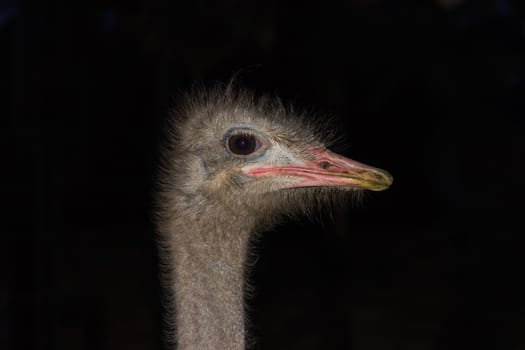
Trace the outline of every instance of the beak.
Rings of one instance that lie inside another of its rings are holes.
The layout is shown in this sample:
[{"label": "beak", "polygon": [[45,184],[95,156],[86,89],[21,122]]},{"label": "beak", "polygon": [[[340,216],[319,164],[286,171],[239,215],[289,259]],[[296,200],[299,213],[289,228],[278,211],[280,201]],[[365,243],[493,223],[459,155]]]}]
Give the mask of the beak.
[{"label": "beak", "polygon": [[387,171],[369,166],[339,155],[328,150],[310,147],[308,151],[310,153],[308,161],[293,161],[285,165],[259,166],[252,167],[245,170],[246,175],[253,177],[281,176],[296,178],[286,188],[329,186],[340,186],[365,189],[376,191],[381,191],[386,189],[393,183],[393,178]]}]

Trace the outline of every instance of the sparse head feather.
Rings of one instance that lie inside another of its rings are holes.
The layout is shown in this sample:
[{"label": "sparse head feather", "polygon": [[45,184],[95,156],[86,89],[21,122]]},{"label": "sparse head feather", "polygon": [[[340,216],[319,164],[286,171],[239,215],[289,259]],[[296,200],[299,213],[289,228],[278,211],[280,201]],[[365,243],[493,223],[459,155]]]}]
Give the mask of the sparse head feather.
[{"label": "sparse head feather", "polygon": [[[225,125],[237,123],[252,123],[268,130],[283,138],[283,141],[312,143],[317,141],[329,148],[336,141],[335,130],[327,126],[326,119],[315,118],[307,113],[295,111],[291,106],[287,106],[277,97],[267,95],[257,96],[253,92],[235,87],[231,85],[223,86],[218,84],[210,88],[195,87],[188,93],[184,95],[182,100],[173,112],[171,127],[182,141],[187,137],[192,138],[199,131],[203,129],[210,131],[219,129]],[[192,140],[196,143],[200,140]]]}]

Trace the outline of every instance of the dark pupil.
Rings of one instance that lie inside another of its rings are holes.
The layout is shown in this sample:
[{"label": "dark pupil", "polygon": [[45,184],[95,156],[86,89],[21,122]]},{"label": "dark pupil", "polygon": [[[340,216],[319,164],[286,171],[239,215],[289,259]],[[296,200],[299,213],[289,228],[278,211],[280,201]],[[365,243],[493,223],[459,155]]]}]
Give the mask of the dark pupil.
[{"label": "dark pupil", "polygon": [[234,135],[229,138],[228,144],[231,151],[236,154],[243,155],[247,155],[253,153],[256,149],[256,142],[254,137],[247,135]]}]

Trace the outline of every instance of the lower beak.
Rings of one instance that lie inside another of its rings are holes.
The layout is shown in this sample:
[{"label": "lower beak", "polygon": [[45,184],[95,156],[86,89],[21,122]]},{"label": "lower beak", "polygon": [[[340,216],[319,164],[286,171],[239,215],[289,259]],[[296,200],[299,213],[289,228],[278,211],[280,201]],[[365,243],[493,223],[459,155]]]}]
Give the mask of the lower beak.
[{"label": "lower beak", "polygon": [[341,186],[379,191],[387,189],[393,183],[393,178],[387,171],[366,165],[342,156],[325,149],[312,148],[310,151],[313,159],[299,164],[287,164],[282,166],[262,167],[255,167],[248,170],[247,175],[252,177],[273,176],[289,176],[298,179],[292,182],[289,188],[302,187],[327,186]]}]

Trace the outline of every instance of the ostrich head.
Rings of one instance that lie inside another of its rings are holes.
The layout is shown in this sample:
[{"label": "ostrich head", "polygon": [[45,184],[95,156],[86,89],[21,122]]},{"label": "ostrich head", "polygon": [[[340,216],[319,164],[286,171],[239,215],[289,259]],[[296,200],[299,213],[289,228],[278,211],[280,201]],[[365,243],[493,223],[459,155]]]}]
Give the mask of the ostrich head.
[{"label": "ostrich head", "polygon": [[392,182],[392,177],[386,171],[365,165],[327,150],[331,137],[325,126],[303,116],[297,115],[282,105],[279,100],[264,97],[256,99],[251,93],[235,91],[229,87],[202,91],[191,95],[176,113],[180,118],[174,118],[171,149],[167,159],[167,182],[171,183],[171,188],[201,209],[207,205],[229,208],[238,214],[244,211],[256,212],[261,217],[270,217],[278,212],[300,210],[311,204],[311,200],[303,197],[314,195],[316,204],[320,202],[319,198],[330,198],[333,189],[344,190],[367,189],[377,191],[385,190]]},{"label": "ostrich head", "polygon": [[309,212],[311,207],[333,202],[335,192],[353,193],[357,189],[384,190],[392,183],[392,177],[385,171],[359,163],[329,151],[326,127],[283,107],[277,99],[261,98],[228,87],[202,91],[187,96],[173,120],[168,148],[164,154],[164,173],[159,194],[159,242],[166,270],[165,281],[174,295],[173,315],[176,326],[176,339],[180,349],[244,349],[245,339],[243,303],[245,269],[251,235],[266,227],[282,214]]}]

